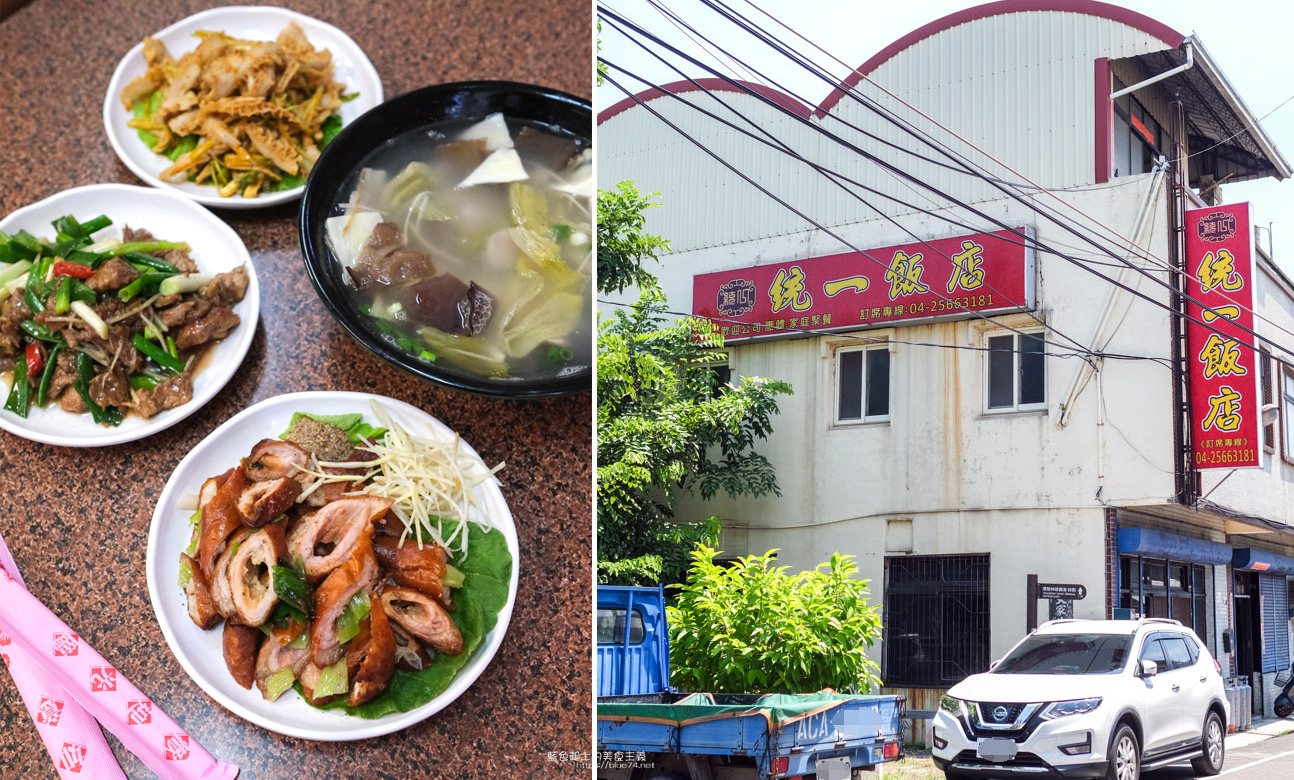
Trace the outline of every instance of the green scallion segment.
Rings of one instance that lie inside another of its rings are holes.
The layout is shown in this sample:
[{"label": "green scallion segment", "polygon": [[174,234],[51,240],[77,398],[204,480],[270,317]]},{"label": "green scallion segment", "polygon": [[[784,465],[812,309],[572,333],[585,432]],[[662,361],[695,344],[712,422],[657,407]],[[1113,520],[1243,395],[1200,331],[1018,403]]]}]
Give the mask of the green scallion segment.
[{"label": "green scallion segment", "polygon": [[335,695],[344,694],[348,691],[348,680],[346,663],[344,658],[335,664],[324,669],[320,673],[312,696],[317,699]]},{"label": "green scallion segment", "polygon": [[465,575],[459,570],[452,565],[446,564],[446,572],[442,582],[445,586],[457,589],[463,587],[465,580]]},{"label": "green scallion segment", "polygon": [[293,686],[295,679],[292,669],[288,667],[268,677],[265,682],[266,689],[265,691],[267,700],[273,702]]},{"label": "green scallion segment", "polygon": [[62,348],[62,344],[56,344],[50,352],[46,360],[46,364],[43,371],[38,387],[36,402],[37,407],[44,407],[48,400],[48,393],[52,384],[52,380],[56,367],[58,354]]},{"label": "green scallion segment", "polygon": [[14,366],[12,386],[5,405],[4,409],[24,418],[28,416],[30,386],[28,380],[27,362],[21,356]]},{"label": "green scallion segment", "polygon": [[342,615],[337,618],[336,623],[339,642],[344,644],[359,634],[361,621],[369,614],[371,607],[367,591],[361,591],[353,596],[344,609]]},{"label": "green scallion segment", "polygon": [[132,341],[135,348],[167,370],[175,374],[182,374],[186,365],[175,356],[159,348],[146,340],[142,334],[135,334]]},{"label": "green scallion segment", "polygon": [[70,309],[71,299],[71,285],[72,277],[64,276],[60,283],[56,294],[55,313],[60,315],[64,314]]}]

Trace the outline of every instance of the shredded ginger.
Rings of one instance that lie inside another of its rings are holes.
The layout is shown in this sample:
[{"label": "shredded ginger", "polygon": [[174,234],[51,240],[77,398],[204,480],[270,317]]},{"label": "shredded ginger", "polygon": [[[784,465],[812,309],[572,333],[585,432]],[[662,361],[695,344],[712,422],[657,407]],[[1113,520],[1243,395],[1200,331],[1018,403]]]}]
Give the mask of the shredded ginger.
[{"label": "shredded ginger", "polygon": [[[400,543],[411,537],[420,545],[428,541],[441,545],[458,561],[468,552],[467,522],[474,522],[487,529],[492,528],[491,519],[476,491],[477,487],[488,482],[498,483],[495,474],[505,466],[502,462],[489,470],[480,458],[464,449],[457,434],[448,442],[440,438],[430,424],[426,426],[427,436],[415,436],[392,419],[376,401],[372,406],[379,421],[386,430],[381,442],[361,448],[378,455],[376,460],[357,462],[318,462],[319,469],[309,470],[318,478],[303,494],[301,499],[325,483],[355,479],[350,476],[333,476],[322,474],[322,467],[369,469],[362,492],[394,500],[391,510],[406,527]],[[445,520],[455,521],[455,528],[446,535]]]}]

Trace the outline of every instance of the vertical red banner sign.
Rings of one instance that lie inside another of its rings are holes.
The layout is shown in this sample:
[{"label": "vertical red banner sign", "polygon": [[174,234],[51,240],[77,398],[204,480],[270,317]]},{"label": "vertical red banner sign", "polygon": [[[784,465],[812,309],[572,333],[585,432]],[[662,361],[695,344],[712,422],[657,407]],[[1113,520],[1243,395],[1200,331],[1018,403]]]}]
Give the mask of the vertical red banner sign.
[{"label": "vertical red banner sign", "polygon": [[1241,328],[1253,329],[1256,271],[1249,203],[1186,211],[1185,217],[1187,290],[1187,311],[1191,321],[1187,323],[1191,415],[1193,430],[1194,465],[1198,469],[1252,467],[1261,466],[1261,395],[1254,337]]}]

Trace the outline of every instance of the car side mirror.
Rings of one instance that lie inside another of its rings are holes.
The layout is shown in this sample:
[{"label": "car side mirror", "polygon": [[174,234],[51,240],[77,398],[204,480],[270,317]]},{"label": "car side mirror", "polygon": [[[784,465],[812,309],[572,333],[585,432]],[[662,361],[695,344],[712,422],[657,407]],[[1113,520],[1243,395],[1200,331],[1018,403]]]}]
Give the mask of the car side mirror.
[{"label": "car side mirror", "polygon": [[1137,677],[1148,678],[1156,676],[1158,672],[1158,666],[1155,661],[1142,659],[1138,662]]}]

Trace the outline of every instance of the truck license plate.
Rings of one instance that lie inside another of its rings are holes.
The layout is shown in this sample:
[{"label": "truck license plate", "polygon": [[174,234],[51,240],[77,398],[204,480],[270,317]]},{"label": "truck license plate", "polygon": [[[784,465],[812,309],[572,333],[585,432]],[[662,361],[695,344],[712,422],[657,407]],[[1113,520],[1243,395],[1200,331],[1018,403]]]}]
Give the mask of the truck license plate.
[{"label": "truck license plate", "polygon": [[850,780],[851,774],[851,763],[849,757],[837,757],[839,758],[819,759],[816,763],[816,775],[819,780]]},{"label": "truck license plate", "polygon": [[979,739],[977,746],[977,754],[979,758],[993,762],[1003,762],[1011,760],[1017,755],[1018,749],[1017,743],[1012,740],[1003,738]]}]

